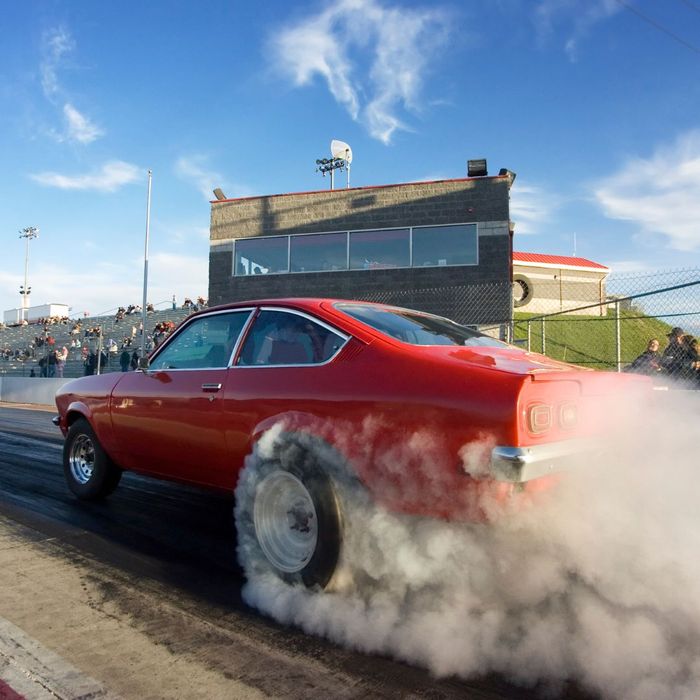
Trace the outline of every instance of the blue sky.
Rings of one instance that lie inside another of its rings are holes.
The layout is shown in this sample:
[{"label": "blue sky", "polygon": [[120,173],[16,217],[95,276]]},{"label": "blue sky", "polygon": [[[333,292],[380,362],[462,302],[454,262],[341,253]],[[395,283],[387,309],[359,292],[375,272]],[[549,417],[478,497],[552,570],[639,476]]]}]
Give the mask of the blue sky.
[{"label": "blue sky", "polygon": [[37,225],[41,236],[30,243],[29,277],[32,304],[69,303],[73,313],[100,312],[140,300],[148,168],[153,170],[149,298],[153,303],[207,293],[209,202],[217,185],[230,197],[325,189],[330,182],[315,171],[315,159],[328,156],[330,139],[343,139],[353,147],[352,184],[357,186],[465,176],[467,159],[486,157],[493,175],[503,166],[518,173],[511,197],[517,250],[561,254],[576,252],[622,272],[699,266],[700,247],[700,0],[466,0],[456,1],[342,0],[335,2],[144,2],[98,3],[28,0],[5,4],[0,29],[0,225],[0,310],[17,307],[24,278],[25,245],[18,230]]}]

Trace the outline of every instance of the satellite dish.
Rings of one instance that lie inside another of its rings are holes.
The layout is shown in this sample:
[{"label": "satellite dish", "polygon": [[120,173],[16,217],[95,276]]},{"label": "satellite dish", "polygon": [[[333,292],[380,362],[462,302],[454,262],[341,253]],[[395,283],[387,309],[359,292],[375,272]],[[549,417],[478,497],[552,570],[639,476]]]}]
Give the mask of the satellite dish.
[{"label": "satellite dish", "polygon": [[334,158],[340,158],[344,160],[348,163],[352,163],[352,151],[349,145],[342,141],[333,139],[330,146],[331,153]]}]

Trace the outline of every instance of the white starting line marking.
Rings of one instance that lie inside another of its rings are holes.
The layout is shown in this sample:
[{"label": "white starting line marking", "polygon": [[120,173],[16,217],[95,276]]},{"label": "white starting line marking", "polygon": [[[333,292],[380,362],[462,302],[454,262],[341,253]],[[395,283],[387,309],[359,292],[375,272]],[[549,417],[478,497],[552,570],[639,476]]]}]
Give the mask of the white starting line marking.
[{"label": "white starting line marking", "polygon": [[0,678],[18,694],[30,700],[118,700],[118,696],[106,690],[98,681],[84,674],[57,655],[26,634],[20,628],[0,616]]}]

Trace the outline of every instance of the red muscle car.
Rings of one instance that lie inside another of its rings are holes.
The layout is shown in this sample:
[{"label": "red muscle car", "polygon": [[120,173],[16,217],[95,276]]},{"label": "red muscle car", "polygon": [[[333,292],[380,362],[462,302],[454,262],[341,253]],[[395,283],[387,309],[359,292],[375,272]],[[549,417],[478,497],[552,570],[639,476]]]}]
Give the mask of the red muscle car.
[{"label": "red muscle car", "polygon": [[651,389],[646,378],[583,369],[514,347],[444,318],[412,310],[363,302],[322,299],[277,299],[219,306],[191,315],[150,357],[146,367],[136,371],[84,377],[64,385],[55,395],[59,413],[55,420],[65,436],[64,469],[69,488],[79,499],[102,499],[117,487],[123,470],[234,492],[242,472],[247,480],[237,491],[236,516],[240,546],[254,547],[273,572],[285,579],[323,588],[330,581],[338,563],[346,523],[337,487],[342,479],[351,479],[378,503],[392,511],[477,521],[487,518],[484,504],[528,497],[551,484],[557,472],[589,452],[592,442],[611,424],[614,398]]}]

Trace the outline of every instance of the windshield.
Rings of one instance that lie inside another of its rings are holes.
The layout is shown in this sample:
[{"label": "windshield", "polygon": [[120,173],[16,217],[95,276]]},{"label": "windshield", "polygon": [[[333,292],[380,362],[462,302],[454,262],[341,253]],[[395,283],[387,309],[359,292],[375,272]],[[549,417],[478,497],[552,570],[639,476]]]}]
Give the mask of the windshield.
[{"label": "windshield", "polygon": [[383,333],[403,342],[419,345],[495,346],[506,347],[506,344],[502,342],[445,318],[396,307],[383,307],[349,303],[337,303],[335,308]]}]

